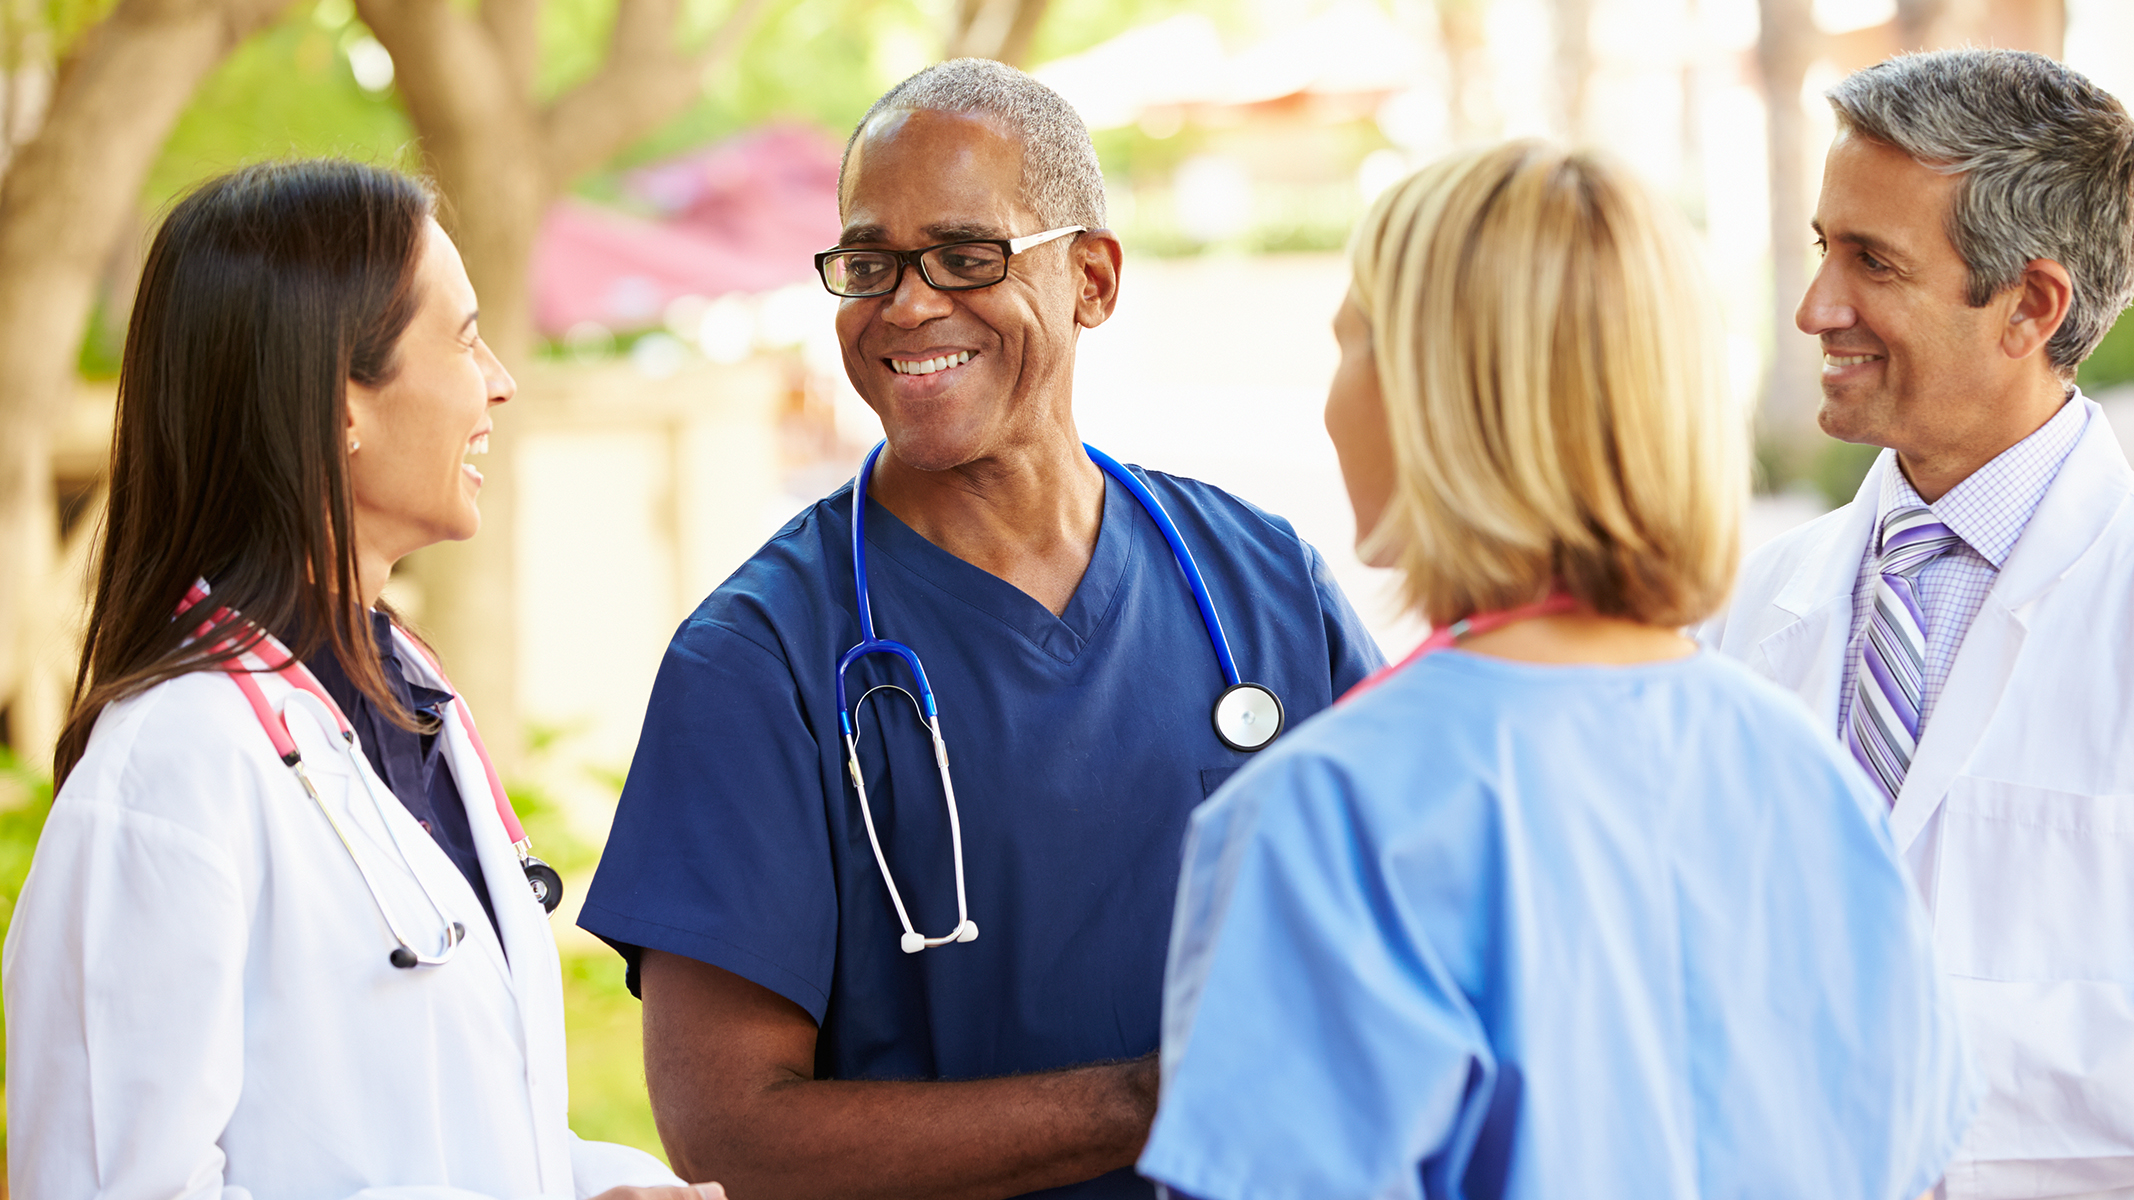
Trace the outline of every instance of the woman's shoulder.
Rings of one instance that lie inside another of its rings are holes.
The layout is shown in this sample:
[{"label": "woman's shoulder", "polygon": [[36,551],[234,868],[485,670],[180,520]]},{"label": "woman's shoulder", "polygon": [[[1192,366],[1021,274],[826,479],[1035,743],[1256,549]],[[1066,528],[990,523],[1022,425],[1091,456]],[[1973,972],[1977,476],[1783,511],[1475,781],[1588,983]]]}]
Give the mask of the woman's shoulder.
[{"label": "woman's shoulder", "polygon": [[1719,721],[1739,721],[1782,729],[1788,736],[1815,737],[1811,715],[1798,697],[1727,656],[1703,647],[1681,657],[1607,666],[1538,664],[1458,651],[1432,655],[1398,671],[1349,707],[1397,721],[1418,710],[1436,713],[1441,721],[1464,719],[1493,727],[1524,722],[1554,723],[1564,715],[1590,708],[1623,715],[1627,697],[1641,701],[1628,711],[1647,710],[1670,719],[1676,710]]},{"label": "woman's shoulder", "polygon": [[[240,794],[277,771],[286,773],[259,719],[234,681],[221,671],[195,671],[161,682],[106,707],[97,720],[82,755],[55,798],[55,811],[74,805],[102,805],[196,829],[221,825],[231,817]],[[286,686],[267,680],[266,688]]]},{"label": "woman's shoulder", "polygon": [[1390,677],[1302,723],[1239,775],[1240,784],[1279,773],[1294,791],[1339,793],[1364,810],[1373,794],[1392,796],[1405,814],[1432,797],[1486,799],[1489,784],[1519,756],[1506,754],[1513,746],[1556,745],[1565,753],[1656,752],[1658,747],[1793,761],[1821,775],[1838,769],[1832,740],[1820,732],[1799,698],[1719,654],[1703,650],[1684,658],[1618,668],[1542,666],[1455,652],[1433,655],[1394,670]]},{"label": "woman's shoulder", "polygon": [[1426,679],[1417,687],[1412,668],[1395,673],[1400,688],[1376,687],[1345,699],[1303,721],[1255,756],[1205,806],[1228,804],[1251,808],[1259,819],[1280,820],[1285,813],[1309,819],[1336,813],[1343,822],[1368,823],[1390,805],[1408,819],[1467,794],[1476,771],[1462,768],[1471,748],[1472,698],[1441,688],[1439,681]]}]

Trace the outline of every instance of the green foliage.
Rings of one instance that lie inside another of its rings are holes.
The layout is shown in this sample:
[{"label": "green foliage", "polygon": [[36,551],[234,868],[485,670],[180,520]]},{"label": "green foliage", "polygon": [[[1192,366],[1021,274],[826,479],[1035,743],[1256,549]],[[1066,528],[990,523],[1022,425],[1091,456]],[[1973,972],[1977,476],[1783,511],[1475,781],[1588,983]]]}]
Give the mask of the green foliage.
[{"label": "green foliage", "polygon": [[[894,82],[934,61],[940,51],[944,24],[931,5],[912,0],[782,0],[761,19],[737,54],[707,78],[704,99],[619,155],[612,167],[619,171],[701,146],[769,121],[792,121],[812,125],[841,136],[850,130],[874,99]],[[597,196],[613,186],[611,180],[597,177],[582,184],[580,191]],[[551,0],[550,9],[571,5],[611,7],[613,0]]]},{"label": "green foliage", "polygon": [[[371,94],[357,84],[348,62],[348,48],[369,35],[346,0],[294,5],[276,24],[240,45],[203,84],[169,136],[142,189],[137,237],[144,240],[167,204],[207,178],[249,163],[277,158],[330,155],[410,169],[419,165],[411,126],[389,91]],[[123,291],[99,297],[78,355],[78,373],[93,380],[115,378],[124,341]],[[103,4],[106,0],[79,0],[84,4]]]},{"label": "green foliage", "polygon": [[[901,79],[939,59],[947,38],[951,5],[945,0],[781,0],[762,18],[737,55],[707,79],[704,100],[619,155],[611,169],[579,183],[576,190],[592,199],[612,200],[619,192],[614,173],[718,140],[769,121],[785,120],[814,125],[842,138],[880,94]],[[1250,7],[1241,0],[1090,0],[1079,3],[1052,3],[1038,30],[1031,59],[1035,65],[1082,51],[1129,29],[1181,13],[1200,12],[1226,31],[1243,31]],[[594,71],[603,52],[614,0],[549,0],[544,9],[542,89],[551,95]],[[712,21],[695,13],[711,4],[723,15],[728,0],[687,0],[693,20],[708,28]],[[1099,134],[1099,151],[1108,173],[1122,166],[1107,151],[1123,144]]]},{"label": "green foliage", "polygon": [[51,776],[17,758],[11,749],[0,745],[0,803],[10,804],[0,811],[0,932],[5,930],[27,874],[38,837],[52,805],[53,791]]},{"label": "green foliage", "polygon": [[588,870],[597,863],[601,848],[578,835],[572,828],[563,807],[538,785],[520,781],[506,787],[513,808],[533,845],[535,854],[567,876]]},{"label": "green foliage", "polygon": [[[38,768],[17,758],[12,750],[0,744],[0,803],[8,806],[0,809],[0,935],[4,935],[28,872],[36,844],[52,805],[53,789],[51,778]],[[4,1095],[5,1073],[4,1013],[0,1011],[0,1095]],[[4,1114],[0,1112],[0,1165],[4,1165],[6,1148]]]},{"label": "green foliage", "polygon": [[[568,1059],[571,1127],[582,1137],[631,1145],[664,1157],[650,1110],[643,1070],[640,1005],[626,989],[622,958],[604,947],[562,954],[562,980]],[[521,780],[506,789],[537,854],[565,875],[567,891],[585,888],[602,847],[574,831],[562,806],[541,786]],[[553,772],[553,752],[578,731],[570,727],[533,724],[526,729],[527,765],[536,776]],[[607,791],[620,794],[621,772],[590,772]]]},{"label": "green foliage", "polygon": [[175,128],[149,178],[143,201],[151,213],[204,178],[250,162],[283,157],[333,155],[406,168],[418,165],[411,126],[389,91],[371,94],[357,84],[348,61],[348,48],[369,35],[344,0],[295,5],[277,24],[241,45],[204,84]]},{"label": "green foliage", "polygon": [[2085,391],[2093,393],[2134,380],[2134,321],[2123,312],[2096,350],[2080,366],[2077,377],[2078,383]]},{"label": "green foliage", "polygon": [[1055,1],[1049,7],[1032,43],[1032,61],[1035,65],[1082,52],[1128,30],[1189,12],[1209,18],[1223,34],[1233,36],[1247,34],[1258,6],[1234,0],[1082,0],[1073,4]]},{"label": "green foliage", "polygon": [[562,966],[570,1093],[569,1116],[572,1129],[583,1138],[633,1145],[665,1158],[649,1107],[643,1066],[641,1007],[625,988],[623,960],[604,947],[596,951],[563,955]]},{"label": "green foliage", "polygon": [[1857,444],[1828,439],[1812,461],[1807,479],[1832,509],[1842,506],[1853,500],[1861,483],[1880,451],[1880,447],[1868,444]]},{"label": "green foliage", "polygon": [[114,380],[119,376],[126,321],[121,314],[114,325],[113,303],[99,295],[92,308],[89,323],[78,355],[77,372],[83,379],[103,381]]},{"label": "green foliage", "polygon": [[[117,0],[45,0],[35,11],[43,22],[43,28],[51,33],[55,50],[62,59],[69,53],[80,36],[109,13]],[[7,66],[15,65],[10,61]]]}]

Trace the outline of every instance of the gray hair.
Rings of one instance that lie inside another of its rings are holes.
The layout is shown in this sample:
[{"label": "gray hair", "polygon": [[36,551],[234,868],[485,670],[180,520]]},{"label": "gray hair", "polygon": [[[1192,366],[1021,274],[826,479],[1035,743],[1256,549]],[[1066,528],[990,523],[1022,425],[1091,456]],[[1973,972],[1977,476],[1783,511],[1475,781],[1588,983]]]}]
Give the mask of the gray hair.
[{"label": "gray hair", "polygon": [[1826,94],[1843,129],[1890,146],[1937,170],[1960,175],[1949,220],[1949,235],[1969,271],[1968,302],[1978,307],[2019,281],[2029,260],[2052,259],[2069,270],[2073,292],[2069,314],[2046,348],[2053,367],[2067,374],[2094,350],[2134,294],[2134,124],[2120,102],[2076,72],[2041,54],[1999,49],[1963,49],[1897,56],[1846,78]]},{"label": "gray hair", "polygon": [[838,181],[841,205],[852,148],[873,118],[884,111],[928,111],[983,115],[1001,123],[1023,148],[1019,199],[1048,228],[1079,224],[1095,230],[1105,226],[1105,194],[1103,176],[1087,127],[1072,104],[1024,72],[996,61],[962,57],[931,66],[897,84],[872,105],[848,139]]}]

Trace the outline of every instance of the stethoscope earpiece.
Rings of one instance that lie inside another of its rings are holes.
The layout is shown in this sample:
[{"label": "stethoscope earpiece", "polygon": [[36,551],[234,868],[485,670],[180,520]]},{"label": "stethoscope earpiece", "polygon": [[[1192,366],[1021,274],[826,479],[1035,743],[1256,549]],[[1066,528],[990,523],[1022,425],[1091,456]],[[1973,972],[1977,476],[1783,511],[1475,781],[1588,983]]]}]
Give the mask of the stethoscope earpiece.
[{"label": "stethoscope earpiece", "polygon": [[950,935],[930,940],[916,931],[908,931],[900,937],[900,947],[905,954],[916,954],[932,945],[941,945],[953,942],[966,943],[977,940],[979,933],[976,923],[966,918]]}]

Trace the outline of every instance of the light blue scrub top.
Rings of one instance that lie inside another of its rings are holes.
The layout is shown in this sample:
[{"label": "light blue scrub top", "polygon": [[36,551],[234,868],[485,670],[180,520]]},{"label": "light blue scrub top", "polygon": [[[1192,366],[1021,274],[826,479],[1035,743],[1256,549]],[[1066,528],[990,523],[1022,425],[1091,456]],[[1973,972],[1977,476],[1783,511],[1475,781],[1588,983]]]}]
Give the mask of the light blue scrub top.
[{"label": "light blue scrub top", "polygon": [[1195,812],[1188,837],[1165,983],[1162,1104],[1140,1170],[1201,1200],[1372,1197],[1692,1198],[1797,1197],[1911,1200],[1938,1179],[1978,1101],[1952,1007],[1930,955],[1930,925],[1896,853],[1879,799],[1793,698],[1717,655],[1626,667],[1546,667],[1441,651],[1290,733]]}]

